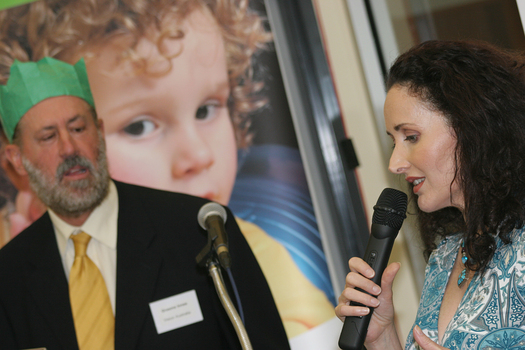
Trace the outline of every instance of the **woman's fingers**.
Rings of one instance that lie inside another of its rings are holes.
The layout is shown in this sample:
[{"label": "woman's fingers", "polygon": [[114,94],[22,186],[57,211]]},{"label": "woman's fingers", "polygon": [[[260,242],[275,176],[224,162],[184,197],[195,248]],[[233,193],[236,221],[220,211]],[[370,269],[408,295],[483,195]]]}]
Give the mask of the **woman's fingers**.
[{"label": "woman's fingers", "polygon": [[379,286],[371,280],[365,277],[358,273],[354,272],[350,272],[346,278],[346,288],[359,288],[371,294],[376,295],[380,294],[381,290],[380,286]]},{"label": "woman's fingers", "polygon": [[373,269],[362,259],[357,257],[354,257],[349,260],[349,267],[351,272],[356,272],[370,279],[374,277],[375,273]]},{"label": "woman's fingers", "polygon": [[350,288],[345,288],[341,296],[343,300],[355,302],[365,305],[365,306],[376,307],[380,304],[377,298],[373,296],[358,289]]},{"label": "woman's fingers", "polygon": [[398,262],[394,262],[387,266],[384,271],[382,277],[381,281],[381,285],[383,290],[382,297],[387,298],[392,298],[392,286],[396,275],[400,268],[400,263]]},{"label": "woman's fingers", "polygon": [[370,311],[371,310],[367,307],[361,306],[352,306],[345,304],[338,304],[335,309],[336,316],[343,322],[346,316],[363,316],[367,315]]},{"label": "woman's fingers", "polygon": [[439,345],[434,342],[423,333],[419,326],[415,326],[413,332],[413,334],[414,338],[422,350],[450,350]]}]

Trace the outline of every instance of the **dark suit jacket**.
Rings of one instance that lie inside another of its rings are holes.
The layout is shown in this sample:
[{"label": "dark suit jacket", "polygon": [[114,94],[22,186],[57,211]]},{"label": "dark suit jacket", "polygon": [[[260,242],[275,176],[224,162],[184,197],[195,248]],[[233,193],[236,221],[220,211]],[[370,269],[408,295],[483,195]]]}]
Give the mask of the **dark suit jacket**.
[{"label": "dark suit jacket", "polygon": [[[118,223],[115,340],[115,349],[242,349],[229,319],[221,306],[212,282],[206,271],[196,266],[195,257],[207,243],[206,233],[198,226],[197,213],[206,200],[186,195],[155,190],[116,182],[119,198],[119,214]],[[68,287],[50,218],[47,213],[0,250],[0,350],[45,347],[49,349],[78,349],[69,300]],[[268,286],[260,269],[248,245],[228,210],[227,228],[232,259],[232,272],[238,288],[246,319],[245,327],[255,350],[289,349],[287,338]],[[149,306],[152,302],[194,289],[196,290],[204,320],[200,322],[161,334],[157,333]]]}]

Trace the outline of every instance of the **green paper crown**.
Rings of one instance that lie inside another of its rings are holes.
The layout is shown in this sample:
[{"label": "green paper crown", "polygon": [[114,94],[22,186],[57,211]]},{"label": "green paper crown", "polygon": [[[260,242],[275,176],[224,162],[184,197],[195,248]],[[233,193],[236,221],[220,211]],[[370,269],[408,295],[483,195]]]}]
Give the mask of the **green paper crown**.
[{"label": "green paper crown", "polygon": [[47,98],[66,95],[79,97],[83,99],[94,108],[94,102],[89,85],[84,59],[80,59],[74,66],[59,60],[48,57],[44,58],[37,62],[22,62],[15,60],[11,67],[8,81],[5,86],[0,85],[0,117],[6,137],[12,142],[13,134],[18,123],[25,113],[35,105]]}]

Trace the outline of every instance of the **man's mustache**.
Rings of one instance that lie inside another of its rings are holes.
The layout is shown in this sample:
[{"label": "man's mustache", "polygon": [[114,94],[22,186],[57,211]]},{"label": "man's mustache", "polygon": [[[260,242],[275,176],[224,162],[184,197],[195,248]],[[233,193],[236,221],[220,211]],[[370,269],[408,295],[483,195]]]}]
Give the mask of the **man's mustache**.
[{"label": "man's mustache", "polygon": [[56,173],[56,177],[59,182],[63,179],[65,173],[75,166],[80,166],[88,169],[92,174],[94,169],[93,164],[86,158],[78,155],[74,155],[65,159],[58,167]]}]

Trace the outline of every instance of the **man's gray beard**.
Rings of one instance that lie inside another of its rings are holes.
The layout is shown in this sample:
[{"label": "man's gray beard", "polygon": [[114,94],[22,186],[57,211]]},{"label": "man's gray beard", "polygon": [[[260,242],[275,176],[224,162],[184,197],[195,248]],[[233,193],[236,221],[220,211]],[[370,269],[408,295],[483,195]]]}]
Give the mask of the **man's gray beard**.
[{"label": "man's gray beard", "polygon": [[[57,169],[55,177],[51,178],[45,174],[26,158],[22,156],[22,162],[28,174],[30,186],[40,200],[48,207],[52,209],[55,213],[68,217],[77,217],[96,208],[103,200],[107,195],[109,187],[109,176],[104,139],[99,131],[99,140],[97,162],[96,167],[87,158],[76,155],[69,157],[62,162]],[[85,179],[73,181],[63,184],[60,183],[64,173],[76,165],[79,165],[88,169],[92,176]]]}]

